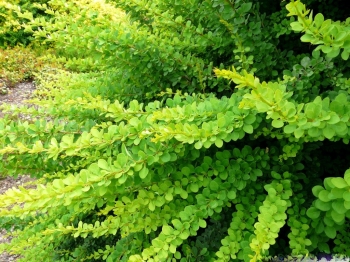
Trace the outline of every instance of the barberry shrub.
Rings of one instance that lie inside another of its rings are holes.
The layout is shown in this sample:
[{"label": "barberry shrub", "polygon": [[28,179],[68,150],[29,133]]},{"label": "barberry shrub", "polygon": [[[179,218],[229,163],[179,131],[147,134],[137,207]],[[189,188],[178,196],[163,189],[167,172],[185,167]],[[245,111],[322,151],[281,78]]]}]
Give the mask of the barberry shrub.
[{"label": "barberry shrub", "polygon": [[13,47],[20,45],[30,45],[33,38],[32,34],[29,32],[25,32],[23,25],[27,19],[25,15],[29,14],[33,17],[44,19],[49,19],[50,15],[46,14],[40,7],[39,9],[37,5],[46,4],[49,0],[2,0],[0,3],[0,48]]},{"label": "barberry shrub", "polygon": [[13,87],[17,83],[25,81],[33,80],[35,74],[39,72],[43,68],[44,62],[40,60],[35,52],[27,48],[16,46],[18,47],[4,49],[0,49],[0,80],[7,84],[8,87]]},{"label": "barberry shrub", "polygon": [[[38,77],[37,107],[15,108],[5,104],[0,107],[10,116],[0,120],[0,172],[7,175],[28,174],[38,178],[36,188],[10,189],[0,197],[0,215],[5,228],[15,227],[10,243],[0,245],[0,250],[21,255],[20,261],[126,261],[259,261],[278,254],[301,256],[322,252],[349,255],[350,182],[349,155],[349,85],[348,58],[350,50],[349,19],[335,22],[320,13],[315,14],[299,1],[286,2],[268,1],[164,1],[122,0],[106,3],[102,1],[53,1],[43,8],[55,18],[49,21],[29,17],[24,29],[31,32],[38,42],[56,51],[46,59],[63,62],[68,70],[45,69]],[[19,113],[32,115],[32,121],[14,120]]]}]

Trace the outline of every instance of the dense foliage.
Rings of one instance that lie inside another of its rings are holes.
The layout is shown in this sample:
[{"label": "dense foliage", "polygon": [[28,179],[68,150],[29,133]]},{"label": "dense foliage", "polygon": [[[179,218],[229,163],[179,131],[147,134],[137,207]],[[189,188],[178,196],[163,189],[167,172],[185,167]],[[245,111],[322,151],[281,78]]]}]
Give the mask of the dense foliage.
[{"label": "dense foliage", "polygon": [[23,14],[30,14],[35,17],[41,17],[41,19],[49,18],[51,15],[46,14],[42,9],[38,8],[37,4],[44,4],[48,2],[48,0],[36,0],[32,1],[22,0],[2,0],[0,3],[0,47],[4,48],[10,46],[12,47],[18,45],[26,45],[30,44],[33,39],[31,33],[25,31],[22,25],[26,20],[23,16]]},{"label": "dense foliage", "polygon": [[[33,46],[50,50],[45,57],[47,61],[64,63],[65,69],[45,67],[36,76],[38,90],[32,102],[36,107],[15,108],[8,105],[1,106],[9,115],[0,121],[0,172],[6,175],[30,174],[38,178],[36,188],[10,189],[0,197],[0,217],[4,228],[16,227],[11,244],[0,244],[0,250],[22,255],[23,261],[86,261],[258,261],[281,253],[302,256],[322,252],[349,255],[350,206],[349,131],[349,84],[350,21],[342,11],[318,5],[323,14],[310,12],[302,2],[206,0],[166,1],[162,0],[74,1],[51,0],[46,4],[34,6],[43,12],[43,19],[29,12],[17,14],[28,21],[21,27],[30,35]],[[15,118],[20,114],[30,114],[33,120],[25,121]],[[310,6],[318,2],[309,0]]]},{"label": "dense foliage", "polygon": [[11,87],[16,83],[33,79],[35,74],[39,72],[43,68],[43,63],[37,58],[35,53],[27,49],[19,47],[10,49],[0,50],[0,79],[7,83],[8,86]]}]

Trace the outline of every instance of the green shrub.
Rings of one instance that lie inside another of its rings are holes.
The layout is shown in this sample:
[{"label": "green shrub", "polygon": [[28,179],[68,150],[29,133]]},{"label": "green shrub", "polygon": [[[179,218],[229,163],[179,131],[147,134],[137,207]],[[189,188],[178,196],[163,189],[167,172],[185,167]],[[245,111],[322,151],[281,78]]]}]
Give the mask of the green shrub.
[{"label": "green shrub", "polygon": [[0,82],[0,95],[3,95],[8,93],[8,87],[6,81],[1,79]]},{"label": "green shrub", "polygon": [[37,0],[33,1],[23,0],[2,0],[0,3],[0,48],[13,47],[17,45],[26,45],[30,44],[33,39],[32,34],[25,32],[23,26],[27,21],[26,14],[31,14],[32,17],[38,17],[48,19],[50,16],[44,13],[45,12],[36,5],[41,4],[46,4],[50,0]]},{"label": "green shrub", "polygon": [[343,22],[326,21],[321,14],[312,15],[300,1],[273,3],[269,1],[168,1],[118,0],[114,7],[101,1],[60,1],[52,0],[46,11],[55,17],[50,21],[35,18],[25,26],[44,47],[47,43],[55,51],[46,59],[63,62],[70,71],[46,68],[35,76],[39,87],[35,102],[40,108],[16,108],[6,105],[0,107],[14,117],[19,113],[32,115],[33,120],[26,122],[0,119],[0,172],[9,175],[27,173],[39,178],[37,189],[12,189],[0,196],[0,215],[7,224],[24,218],[24,225],[12,234],[12,243],[0,245],[0,250],[22,255],[21,261],[131,261],[258,261],[282,254],[304,256],[321,252],[349,255],[350,182],[349,155],[349,76],[347,59],[350,50],[349,19]]},{"label": "green shrub", "polygon": [[15,83],[21,82],[27,80],[32,80],[35,73],[38,73],[41,69],[43,62],[39,60],[36,54],[32,50],[21,47],[16,47],[9,49],[0,49],[0,79],[9,87],[13,87]]}]

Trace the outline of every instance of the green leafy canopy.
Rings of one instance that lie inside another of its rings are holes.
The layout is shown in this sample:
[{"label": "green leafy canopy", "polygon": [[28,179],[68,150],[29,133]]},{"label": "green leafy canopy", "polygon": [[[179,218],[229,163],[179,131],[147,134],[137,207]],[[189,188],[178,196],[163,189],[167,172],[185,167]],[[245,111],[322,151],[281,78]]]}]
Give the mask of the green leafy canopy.
[{"label": "green leafy canopy", "polygon": [[[21,18],[20,30],[30,36],[28,40],[36,51],[47,50],[41,58],[49,64],[61,64],[63,68],[45,67],[34,73],[37,88],[30,106],[15,107],[5,103],[0,106],[5,115],[0,121],[0,174],[7,175],[29,174],[37,179],[32,187],[24,186],[10,189],[0,196],[0,220],[2,227],[9,230],[10,242],[0,244],[0,251],[21,255],[18,261],[110,261],[263,261],[282,253],[298,257],[321,252],[349,255],[350,175],[348,151],[350,117],[348,56],[350,51],[349,20],[334,22],[335,7],[329,7],[330,20],[327,12],[314,14],[301,1],[260,1],[200,0],[170,1],[164,0],[76,1],[51,0],[26,4],[28,9],[13,9],[18,3],[0,4],[0,10],[11,10],[9,23],[0,22],[0,39],[5,28],[7,37],[16,17]],[[5,38],[0,40],[1,46],[8,42]],[[314,8],[313,0],[306,3]]]}]

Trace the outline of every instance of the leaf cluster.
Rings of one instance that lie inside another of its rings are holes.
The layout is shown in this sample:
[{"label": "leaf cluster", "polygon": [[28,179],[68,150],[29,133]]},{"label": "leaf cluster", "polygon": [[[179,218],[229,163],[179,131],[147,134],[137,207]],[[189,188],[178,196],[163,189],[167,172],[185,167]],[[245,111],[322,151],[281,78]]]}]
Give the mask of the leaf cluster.
[{"label": "leaf cluster", "polygon": [[14,86],[14,84],[28,80],[34,79],[34,74],[39,72],[43,66],[43,62],[38,59],[36,54],[32,51],[21,47],[15,47],[15,48],[0,50],[0,81],[6,82],[6,86],[10,88]]},{"label": "leaf cluster", "polygon": [[18,45],[23,45],[25,46],[30,45],[33,38],[31,34],[25,31],[22,26],[27,20],[21,15],[30,13],[35,17],[41,17],[41,19],[47,19],[50,17],[44,13],[41,9],[37,7],[37,4],[45,4],[49,2],[49,0],[37,0],[33,1],[23,0],[3,0],[0,4],[0,47],[3,48],[10,47],[14,47]]}]

